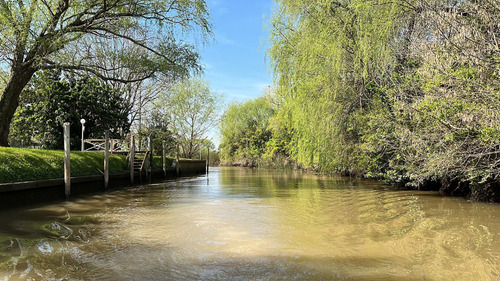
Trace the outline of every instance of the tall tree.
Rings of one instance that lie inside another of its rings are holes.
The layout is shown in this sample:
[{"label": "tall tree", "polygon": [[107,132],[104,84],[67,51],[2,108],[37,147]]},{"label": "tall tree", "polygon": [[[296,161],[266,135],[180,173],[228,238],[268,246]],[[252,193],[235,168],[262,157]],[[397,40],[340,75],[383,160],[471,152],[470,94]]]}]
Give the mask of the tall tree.
[{"label": "tall tree", "polygon": [[383,80],[391,66],[392,60],[390,45],[401,9],[396,1],[359,0],[345,1],[325,1],[277,0],[276,10],[270,21],[270,40],[269,55],[275,76],[277,94],[284,101],[278,114],[283,126],[294,132],[291,140],[296,148],[291,151],[293,158],[303,167],[316,167],[324,171],[332,172],[351,173],[356,170],[356,159],[351,155],[358,149],[359,143],[358,129],[354,117],[369,108],[376,93],[371,89],[384,87]]},{"label": "tall tree", "polygon": [[[81,130],[80,119],[85,119],[85,138],[103,138],[105,131],[109,129],[113,138],[119,138],[129,130],[128,114],[125,103],[119,91],[94,78],[87,76],[78,77],[70,74],[62,75],[60,71],[39,71],[23,92],[20,105],[14,117],[10,138],[11,143],[18,146],[37,144],[46,148],[57,149],[62,149],[63,143],[63,133],[61,129],[63,122],[70,122],[72,131],[77,132]],[[71,139],[71,146],[76,149],[80,148],[80,135],[75,133]]]},{"label": "tall tree", "polygon": [[441,186],[451,192],[468,190],[473,195],[500,194],[500,115],[498,107],[500,100],[500,45],[499,6],[495,1],[483,0],[414,0],[383,1],[379,0],[340,0],[324,1],[276,0],[277,6],[270,23],[270,45],[269,52],[277,86],[277,94],[282,104],[276,117],[277,123],[286,134],[291,136],[289,154],[302,166],[316,168],[325,172],[342,172],[373,177],[382,177],[393,183],[424,189],[429,183]]},{"label": "tall tree", "polygon": [[[60,69],[90,72],[101,78],[125,82],[138,81],[152,76],[158,72],[174,75],[185,76],[191,71],[199,69],[198,56],[193,47],[176,38],[180,33],[201,32],[202,36],[209,34],[210,30],[207,7],[203,0],[188,0],[184,1],[166,0],[53,0],[39,1],[35,0],[21,1],[0,0],[0,66],[8,65],[9,73],[5,87],[0,98],[0,146],[8,146],[8,135],[11,121],[19,102],[20,94],[35,72],[41,69]],[[123,67],[133,67],[140,76],[126,77],[108,76],[108,66],[96,63],[99,44],[106,44],[108,39],[118,39],[127,41],[144,50],[144,54],[138,57],[126,55],[128,50],[124,49],[117,55]]]},{"label": "tall tree", "polygon": [[170,119],[173,132],[177,135],[179,145],[181,146],[183,157],[192,158],[200,148],[206,144],[207,133],[219,123],[219,112],[223,103],[221,95],[210,90],[208,83],[200,78],[192,78],[194,79],[184,80],[174,85],[169,89],[159,94],[159,100],[156,105],[163,113],[164,118]]}]

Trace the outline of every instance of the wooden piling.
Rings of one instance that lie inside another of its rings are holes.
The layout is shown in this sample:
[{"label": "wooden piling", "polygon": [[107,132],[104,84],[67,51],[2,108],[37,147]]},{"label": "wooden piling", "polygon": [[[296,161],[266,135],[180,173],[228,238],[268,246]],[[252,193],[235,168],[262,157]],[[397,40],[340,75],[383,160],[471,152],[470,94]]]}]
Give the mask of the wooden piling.
[{"label": "wooden piling", "polygon": [[105,132],[105,143],[104,162],[104,188],[107,192],[109,185],[109,163],[110,143],[110,132],[111,131],[107,130]]},{"label": "wooden piling", "polygon": [[150,159],[149,157],[150,163],[150,169],[153,170],[153,141],[151,137],[148,137],[148,142],[150,154]]},{"label": "wooden piling", "polygon": [[180,156],[180,148],[178,143],[177,142],[176,148],[177,152],[176,150],[176,156],[177,162],[179,160]]},{"label": "wooden piling", "polygon": [[176,146],[177,151],[176,154],[176,175],[178,176],[180,173],[179,163],[180,157],[179,159],[180,155],[179,157],[180,152],[179,143],[177,143]]},{"label": "wooden piling", "polygon": [[207,163],[206,170],[207,174],[209,172],[209,168],[210,154],[210,149],[211,148],[207,147]]},{"label": "wooden piling", "polygon": [[130,154],[129,158],[130,164],[130,181],[133,186],[134,183],[134,176],[135,172],[134,168],[135,152],[135,137],[133,136],[131,136],[130,147]]},{"label": "wooden piling", "polygon": [[64,173],[65,191],[65,195],[66,199],[68,199],[71,193],[71,182],[70,161],[70,123],[66,121],[63,125],[64,133]]},{"label": "wooden piling", "polygon": [[149,158],[150,163],[149,168],[149,173],[148,180],[150,184],[152,182],[153,166],[153,142],[151,136],[149,136],[148,139],[149,153],[150,151]]},{"label": "wooden piling", "polygon": [[164,178],[166,178],[166,153],[165,146],[165,142],[163,139],[162,144],[162,166],[163,170]]},{"label": "wooden piling", "polygon": [[110,153],[113,154],[113,150],[115,145],[114,143],[114,139],[110,139],[110,144],[111,142],[110,147]]}]

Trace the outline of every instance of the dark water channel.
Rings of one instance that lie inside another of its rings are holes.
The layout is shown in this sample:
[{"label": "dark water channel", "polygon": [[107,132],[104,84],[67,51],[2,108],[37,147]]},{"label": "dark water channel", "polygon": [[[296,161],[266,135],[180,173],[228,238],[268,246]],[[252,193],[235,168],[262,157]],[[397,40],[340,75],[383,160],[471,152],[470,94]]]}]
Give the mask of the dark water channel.
[{"label": "dark water channel", "polygon": [[297,173],[231,168],[212,169],[210,175],[173,181],[88,197],[73,201],[0,212],[0,280],[500,280],[500,205],[470,203],[462,199],[442,197],[434,193],[389,190],[384,184],[368,181],[321,177]]}]

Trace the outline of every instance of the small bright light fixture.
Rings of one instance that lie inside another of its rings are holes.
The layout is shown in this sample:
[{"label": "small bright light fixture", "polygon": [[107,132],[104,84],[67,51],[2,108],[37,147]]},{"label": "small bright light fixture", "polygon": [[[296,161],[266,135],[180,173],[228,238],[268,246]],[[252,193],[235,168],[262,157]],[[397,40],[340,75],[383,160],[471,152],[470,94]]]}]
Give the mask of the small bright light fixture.
[{"label": "small bright light fixture", "polygon": [[80,121],[80,122],[82,125],[81,143],[81,151],[84,151],[84,134],[85,128],[84,123],[85,125],[86,120],[82,118]]}]

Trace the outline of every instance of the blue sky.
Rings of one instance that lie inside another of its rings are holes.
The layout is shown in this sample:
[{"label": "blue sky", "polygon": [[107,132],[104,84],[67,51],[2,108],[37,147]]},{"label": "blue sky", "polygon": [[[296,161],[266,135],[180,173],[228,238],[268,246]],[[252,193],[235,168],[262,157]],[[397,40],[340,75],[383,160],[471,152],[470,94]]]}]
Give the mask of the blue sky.
[{"label": "blue sky", "polygon": [[269,72],[269,68],[265,58],[266,48],[263,44],[267,37],[264,26],[272,11],[274,0],[207,0],[211,18],[214,27],[213,31],[214,39],[208,46],[199,48],[205,68],[204,76],[209,82],[212,90],[224,94],[227,103],[234,101],[242,101],[254,98],[262,95],[264,89],[272,84],[272,78]]}]

